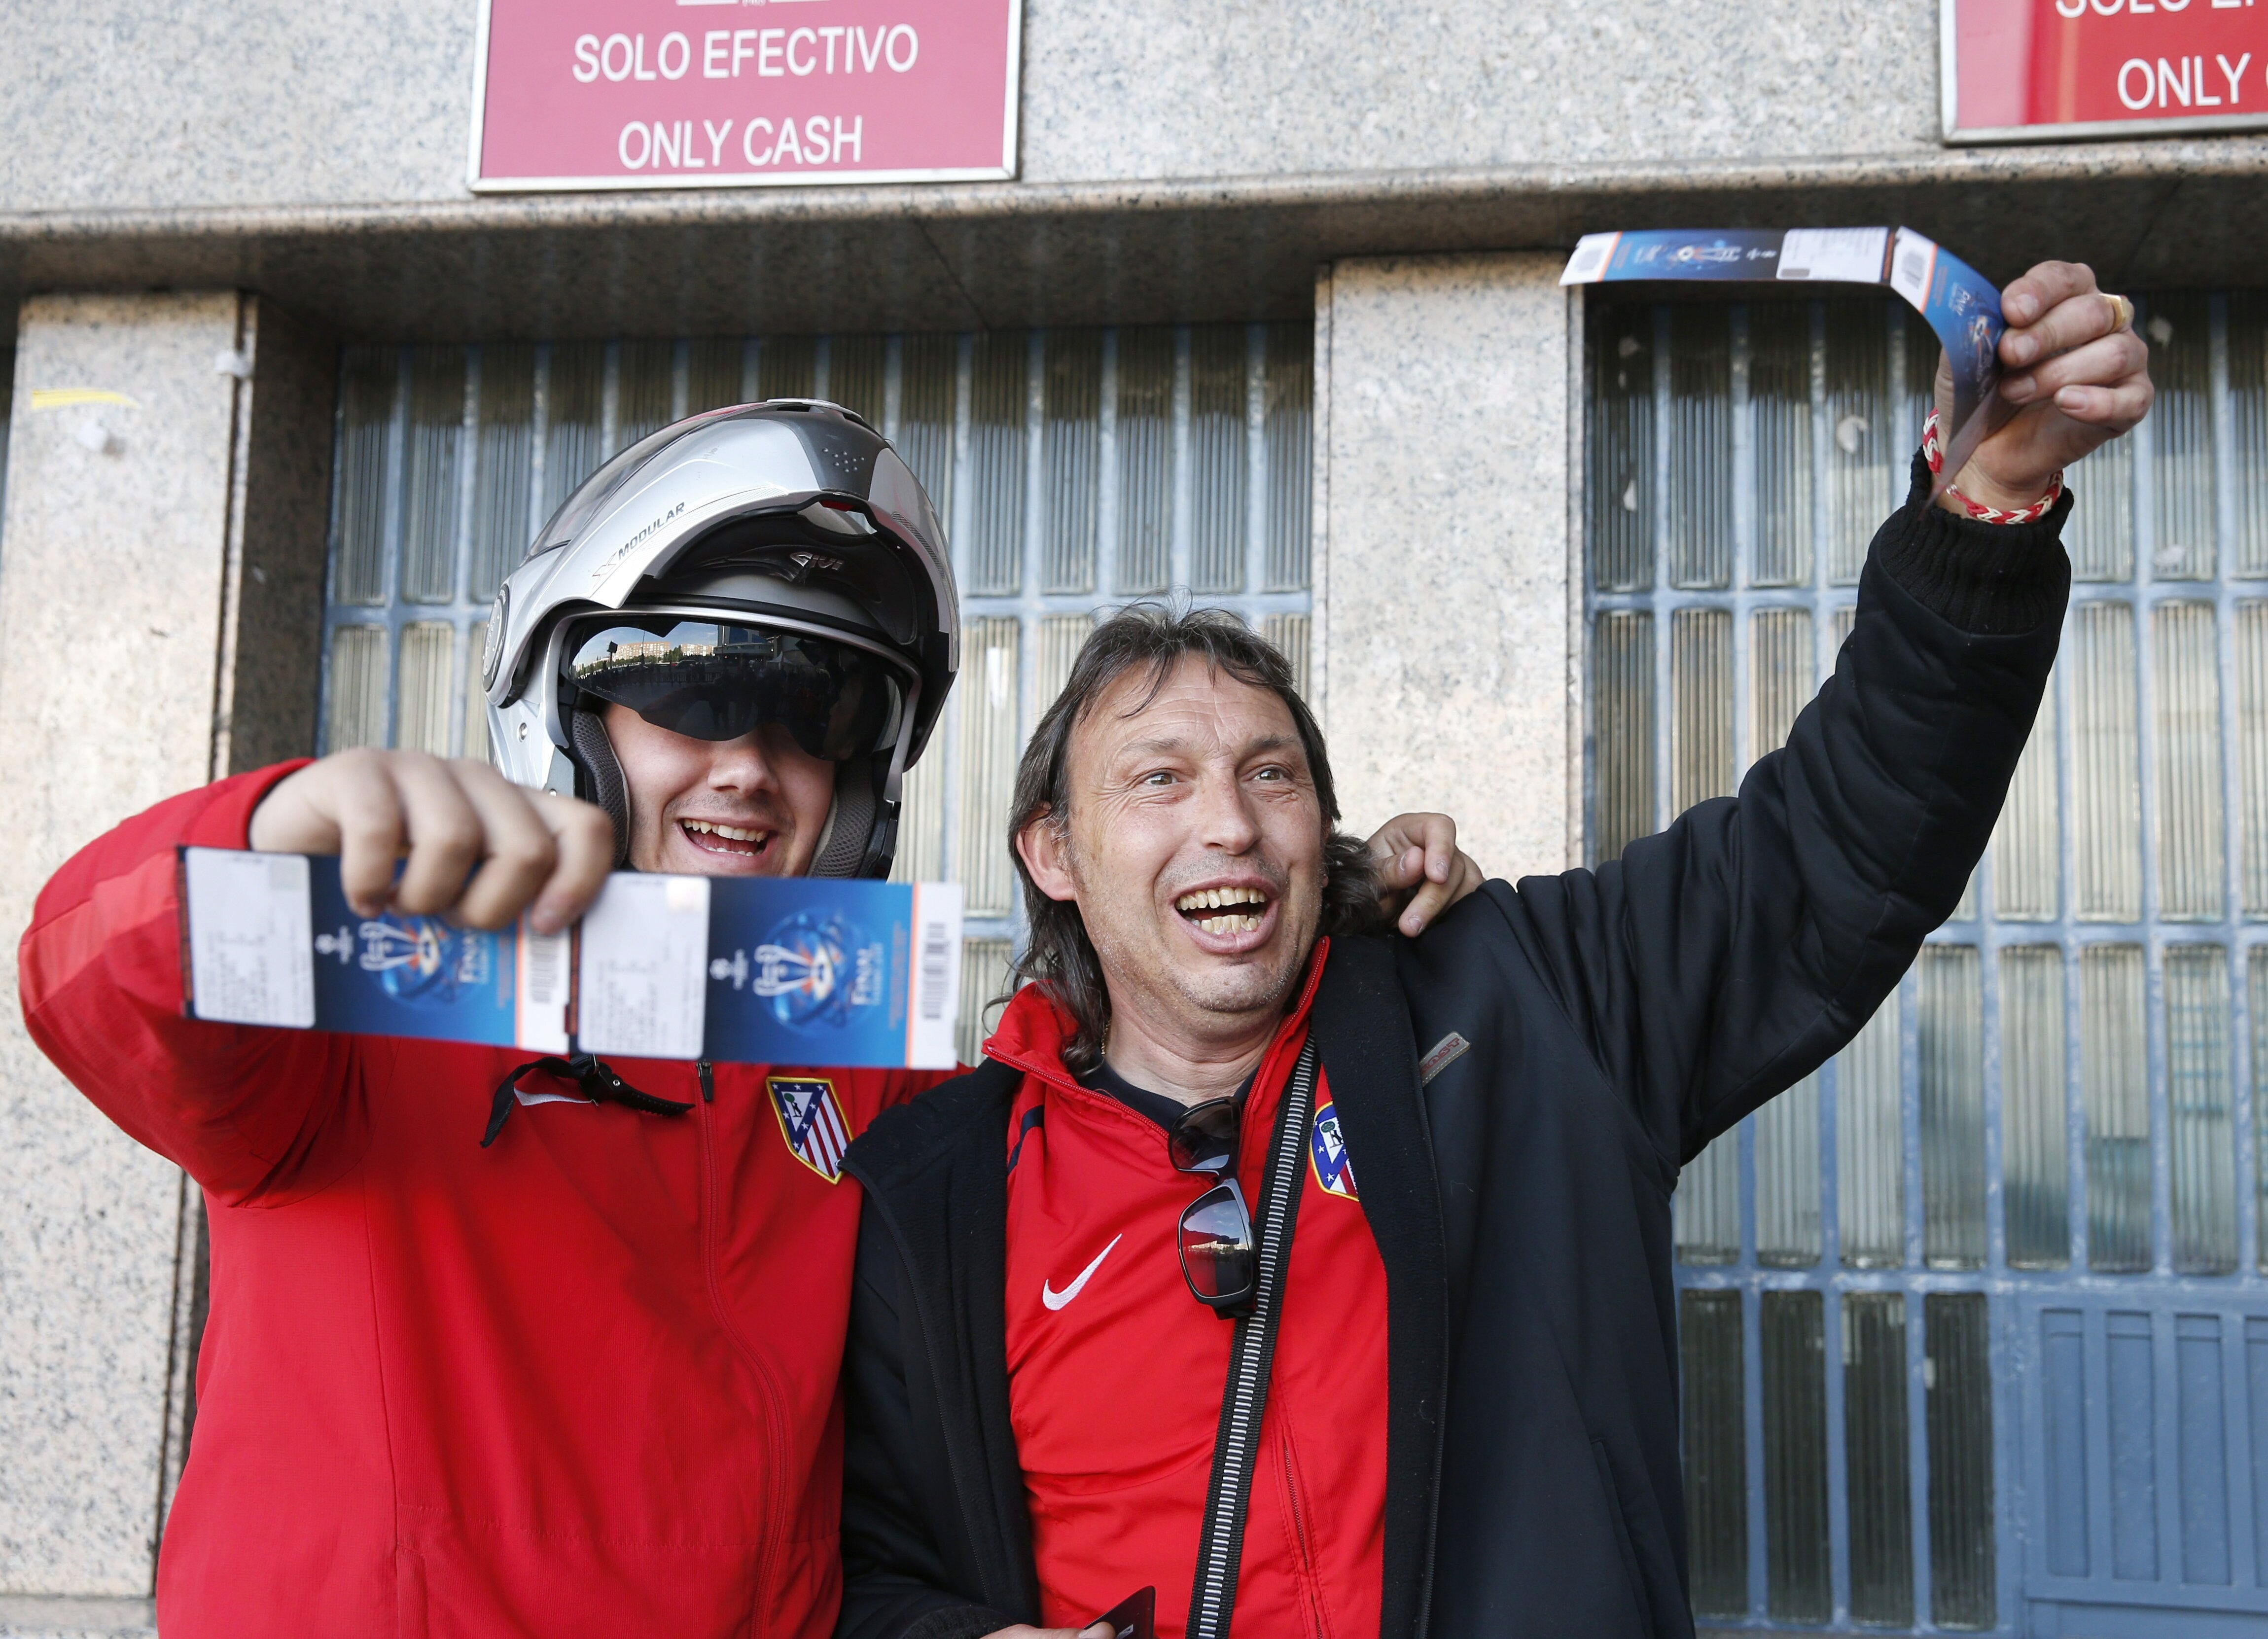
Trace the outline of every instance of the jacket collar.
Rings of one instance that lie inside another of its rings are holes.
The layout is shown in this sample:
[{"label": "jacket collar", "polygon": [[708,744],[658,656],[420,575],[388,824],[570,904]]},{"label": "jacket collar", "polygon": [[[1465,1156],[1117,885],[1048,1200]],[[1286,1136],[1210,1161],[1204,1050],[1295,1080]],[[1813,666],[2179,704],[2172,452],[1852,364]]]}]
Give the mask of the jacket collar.
[{"label": "jacket collar", "polygon": [[[1062,1061],[1062,1049],[1076,1031],[1076,1023],[1042,982],[1025,985],[1012,999],[995,1032],[982,1045],[985,1059],[1036,1077],[1057,1089],[1076,1089],[1080,1084]],[[1291,1008],[1281,1021],[1262,1060],[1262,1080],[1272,1072],[1275,1062],[1303,1038],[1330,951],[1329,937],[1317,940]]]}]

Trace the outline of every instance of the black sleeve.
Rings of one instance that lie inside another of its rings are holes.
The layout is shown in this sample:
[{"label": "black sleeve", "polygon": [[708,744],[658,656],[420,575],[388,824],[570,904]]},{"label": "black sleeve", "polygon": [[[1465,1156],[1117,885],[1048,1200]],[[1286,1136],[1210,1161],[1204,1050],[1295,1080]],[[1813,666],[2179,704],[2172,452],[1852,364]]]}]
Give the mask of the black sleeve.
[{"label": "black sleeve", "polygon": [[1815,1068],[1857,1032],[1954,907],[1988,840],[2053,662],[2070,573],[2058,538],[2070,498],[2036,525],[1990,526],[1957,518],[1929,502],[1926,470],[1917,461],[1913,494],[1876,534],[1860,585],[1854,628],[1820,695],[1799,717],[1786,748],[1755,763],[1735,797],[1703,802],[1598,868],[1487,888],[1519,942],[1673,1170],[1749,1111]]},{"label": "black sleeve", "polygon": [[844,1590],[836,1639],[977,1639],[1016,1621],[952,1591],[943,1553],[924,1522],[949,1516],[950,1501],[933,1495],[941,1487],[914,1433],[904,1352],[916,1334],[902,1322],[906,1274],[895,1245],[871,1203],[862,1215],[844,1361],[845,1445],[842,1542]]}]

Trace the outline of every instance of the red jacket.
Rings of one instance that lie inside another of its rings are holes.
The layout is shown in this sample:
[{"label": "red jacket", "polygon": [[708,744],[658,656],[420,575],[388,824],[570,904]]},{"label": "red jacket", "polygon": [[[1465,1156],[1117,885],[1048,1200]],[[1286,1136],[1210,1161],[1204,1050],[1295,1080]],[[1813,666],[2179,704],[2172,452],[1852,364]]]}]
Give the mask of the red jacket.
[{"label": "red jacket", "polygon": [[635,1088],[696,1105],[679,1119],[565,1098],[518,1107],[492,1148],[478,1147],[494,1088],[525,1053],[470,1046],[215,1025],[182,1018],[174,845],[245,846],[251,809],[286,767],[223,781],[161,804],[88,845],[46,887],[19,952],[27,1027],[48,1056],[129,1135],[182,1165],[203,1185],[210,1217],[211,1304],[197,1371],[195,1436],[158,1559],[158,1619],[169,1639],[269,1635],[827,1635],[837,1609],[841,1417],[837,1381],[859,1207],[858,1192],[791,1151],[766,1077],[824,1078],[853,1133],[942,1074],[718,1065],[705,1103],[690,1064],[619,1059],[613,1067]]},{"label": "red jacket", "polygon": [[[1156,1585],[1159,1639],[1183,1634],[1233,1330],[1190,1296],[1177,1260],[1175,1222],[1206,1184],[1171,1167],[1163,1127],[1113,1096],[1079,1085],[1061,1063],[1067,1020],[1035,987],[1012,1001],[986,1054],[1025,1074],[1008,1120],[1005,1338],[1010,1411],[1027,1500],[1043,1622],[1077,1628],[1145,1584]],[[1338,1133],[1327,1077],[1319,1082],[1243,1546],[1233,1633],[1267,1638],[1357,1639],[1379,1631],[1387,1472],[1387,1276]],[[1329,941],[1319,946],[1302,993],[1260,1065],[1242,1116],[1237,1171],[1248,1200],[1257,1200],[1283,1090],[1307,1034],[1308,1010]]]}]

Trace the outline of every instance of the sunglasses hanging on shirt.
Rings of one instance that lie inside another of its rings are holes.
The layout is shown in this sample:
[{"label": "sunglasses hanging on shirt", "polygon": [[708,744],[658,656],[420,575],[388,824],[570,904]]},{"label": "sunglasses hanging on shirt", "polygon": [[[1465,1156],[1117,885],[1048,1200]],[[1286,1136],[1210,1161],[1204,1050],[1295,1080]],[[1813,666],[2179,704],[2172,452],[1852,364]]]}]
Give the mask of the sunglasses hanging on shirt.
[{"label": "sunglasses hanging on shirt", "polygon": [[1190,1292],[1197,1300],[1226,1319],[1249,1315],[1257,1288],[1257,1244],[1249,1208],[1233,1174],[1242,1107],[1242,1093],[1187,1108],[1168,1132],[1167,1141],[1170,1162],[1179,1172],[1219,1179],[1181,1214],[1177,1233],[1181,1265]]}]

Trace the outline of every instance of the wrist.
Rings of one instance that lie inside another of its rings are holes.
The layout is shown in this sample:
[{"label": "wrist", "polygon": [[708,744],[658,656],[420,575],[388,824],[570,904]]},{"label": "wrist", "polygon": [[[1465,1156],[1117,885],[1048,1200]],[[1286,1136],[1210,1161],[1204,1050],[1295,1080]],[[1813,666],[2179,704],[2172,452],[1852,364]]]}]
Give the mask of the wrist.
[{"label": "wrist", "polygon": [[[1956,516],[1994,524],[2029,523],[2044,516],[2062,496],[2064,474],[2058,469],[2036,484],[2013,486],[1997,480],[1972,459],[1935,498],[1936,505]],[[1922,452],[1932,473],[1942,473],[1943,456],[1937,413],[1933,409],[1926,421]]]}]

